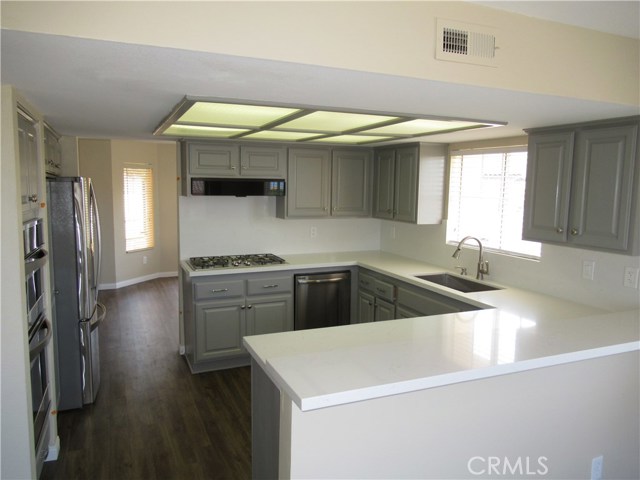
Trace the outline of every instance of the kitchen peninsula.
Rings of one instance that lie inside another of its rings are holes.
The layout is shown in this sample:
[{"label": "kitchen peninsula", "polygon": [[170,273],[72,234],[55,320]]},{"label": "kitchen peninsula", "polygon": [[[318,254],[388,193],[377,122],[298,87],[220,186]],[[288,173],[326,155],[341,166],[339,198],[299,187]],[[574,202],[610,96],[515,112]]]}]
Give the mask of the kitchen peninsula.
[{"label": "kitchen peninsula", "polygon": [[588,478],[593,457],[604,456],[604,478],[637,478],[639,443],[639,312],[607,312],[542,295],[506,287],[499,290],[463,294],[416,279],[415,275],[444,270],[402,257],[375,252],[356,253],[283,256],[288,264],[270,268],[356,265],[484,307],[480,310],[321,329],[245,337],[244,342],[252,357],[254,434],[253,469],[256,478],[467,478],[484,474],[533,475],[543,478]]}]

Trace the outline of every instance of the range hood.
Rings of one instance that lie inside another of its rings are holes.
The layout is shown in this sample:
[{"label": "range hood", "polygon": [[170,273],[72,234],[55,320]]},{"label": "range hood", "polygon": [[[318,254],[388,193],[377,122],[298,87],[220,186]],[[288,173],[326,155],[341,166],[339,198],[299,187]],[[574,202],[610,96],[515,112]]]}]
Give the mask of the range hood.
[{"label": "range hood", "polygon": [[285,195],[285,180],[281,179],[256,179],[204,178],[192,177],[190,181],[191,196],[233,196],[237,197],[258,196],[271,196],[276,197]]}]

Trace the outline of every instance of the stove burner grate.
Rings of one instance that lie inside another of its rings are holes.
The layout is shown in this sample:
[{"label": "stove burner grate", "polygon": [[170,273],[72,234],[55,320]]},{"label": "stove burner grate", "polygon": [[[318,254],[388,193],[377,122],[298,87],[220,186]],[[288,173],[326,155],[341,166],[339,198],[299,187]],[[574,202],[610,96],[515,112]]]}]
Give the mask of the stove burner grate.
[{"label": "stove burner grate", "polygon": [[234,268],[256,266],[262,266],[278,264],[284,264],[285,260],[273,254],[250,254],[246,255],[230,255],[220,256],[198,257],[191,257],[189,260],[190,265],[196,270],[223,268]]}]

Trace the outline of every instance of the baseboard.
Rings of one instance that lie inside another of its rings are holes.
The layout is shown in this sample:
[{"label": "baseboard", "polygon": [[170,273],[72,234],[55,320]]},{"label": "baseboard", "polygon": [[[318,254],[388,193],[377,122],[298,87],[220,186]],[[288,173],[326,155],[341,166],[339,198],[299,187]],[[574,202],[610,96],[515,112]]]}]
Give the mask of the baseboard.
[{"label": "baseboard", "polygon": [[178,276],[177,270],[172,272],[160,272],[144,276],[126,280],[119,282],[107,284],[99,284],[99,290],[108,290],[117,289],[136,284],[159,278],[174,277]]},{"label": "baseboard", "polygon": [[60,451],[60,437],[58,436],[57,435],[55,441],[53,445],[49,445],[48,450],[48,454],[46,458],[45,459],[46,462],[52,461],[56,461],[58,458]]}]

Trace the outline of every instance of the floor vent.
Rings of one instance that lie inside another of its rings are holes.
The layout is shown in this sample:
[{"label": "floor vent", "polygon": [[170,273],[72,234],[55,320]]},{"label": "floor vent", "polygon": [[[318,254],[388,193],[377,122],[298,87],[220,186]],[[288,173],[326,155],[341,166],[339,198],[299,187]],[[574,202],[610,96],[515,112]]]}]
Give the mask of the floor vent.
[{"label": "floor vent", "polygon": [[497,48],[495,30],[491,28],[442,19],[437,19],[436,59],[450,61],[497,67],[497,58],[496,54]]}]

